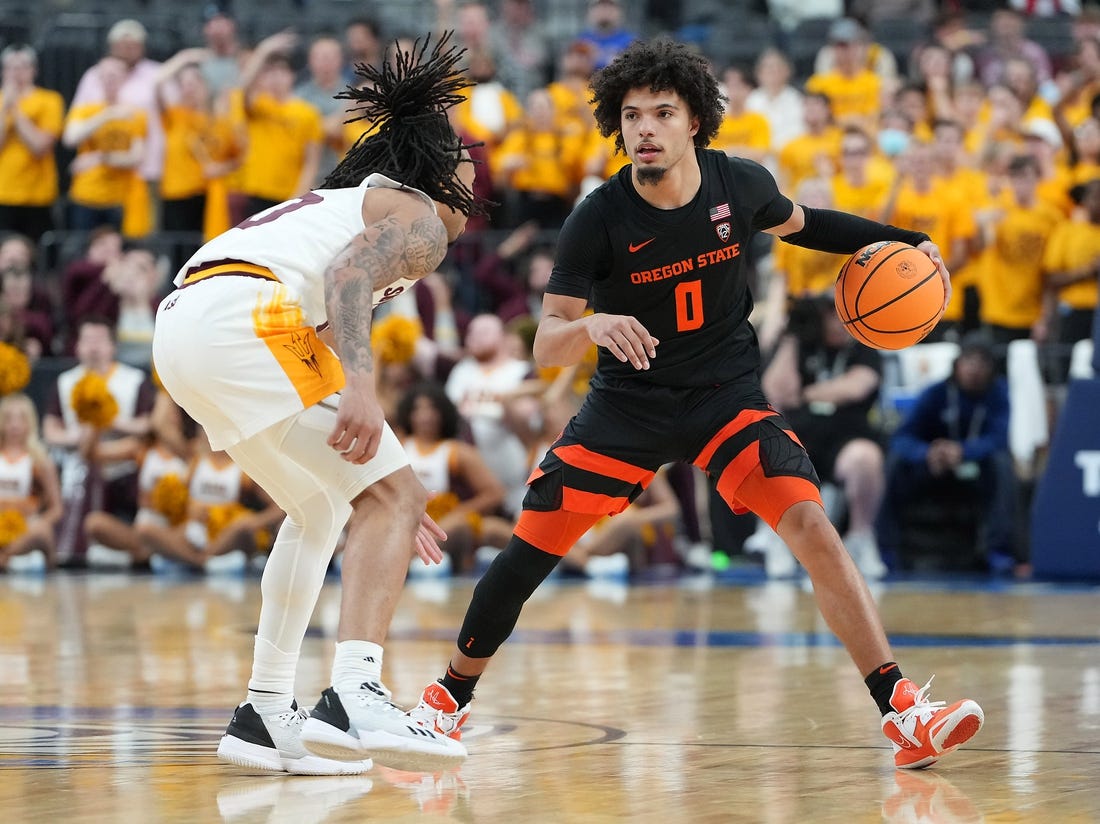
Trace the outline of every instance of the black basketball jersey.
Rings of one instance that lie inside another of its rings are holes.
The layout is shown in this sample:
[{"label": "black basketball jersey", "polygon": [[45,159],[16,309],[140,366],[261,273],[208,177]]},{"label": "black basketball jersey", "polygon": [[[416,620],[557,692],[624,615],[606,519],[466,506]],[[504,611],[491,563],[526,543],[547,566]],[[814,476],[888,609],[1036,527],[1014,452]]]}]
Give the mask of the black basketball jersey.
[{"label": "black basketball jersey", "polygon": [[660,341],[648,371],[637,371],[601,347],[597,377],[642,380],[663,385],[688,387],[723,383],[759,369],[759,353],[755,332],[747,321],[753,305],[747,285],[746,249],[754,233],[786,222],[794,205],[780,193],[771,174],[759,164],[712,150],[696,149],[702,177],[700,189],[690,204],[666,211],[649,205],[635,190],[629,165],[580,203],[561,228],[556,263],[546,292],[588,299],[596,312],[634,316]]}]

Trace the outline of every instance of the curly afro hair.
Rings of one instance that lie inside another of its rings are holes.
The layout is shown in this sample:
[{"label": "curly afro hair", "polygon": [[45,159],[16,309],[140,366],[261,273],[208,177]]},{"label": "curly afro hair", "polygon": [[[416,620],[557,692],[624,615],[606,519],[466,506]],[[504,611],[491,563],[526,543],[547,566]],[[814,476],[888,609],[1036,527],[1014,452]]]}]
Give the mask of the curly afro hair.
[{"label": "curly afro hair", "polygon": [[650,41],[636,41],[607,66],[593,75],[590,86],[596,106],[594,114],[597,126],[604,137],[616,135],[616,149],[624,152],[624,143],[621,131],[621,110],[623,98],[629,90],[644,87],[654,91],[673,91],[686,102],[693,116],[699,118],[699,128],[694,137],[696,147],[706,147],[717,133],[724,114],[724,98],[706,59],[683,44],[663,37]]}]

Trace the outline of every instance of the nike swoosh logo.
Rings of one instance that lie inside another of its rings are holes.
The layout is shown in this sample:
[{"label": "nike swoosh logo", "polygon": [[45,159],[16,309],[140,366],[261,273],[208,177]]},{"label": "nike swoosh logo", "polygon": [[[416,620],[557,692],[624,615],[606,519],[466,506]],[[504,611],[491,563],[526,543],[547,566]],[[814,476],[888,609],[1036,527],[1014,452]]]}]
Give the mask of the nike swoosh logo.
[{"label": "nike swoosh logo", "polygon": [[635,253],[656,239],[655,237],[649,239],[638,244],[631,243],[628,247],[628,251],[631,253]]},{"label": "nike swoosh logo", "polygon": [[899,666],[895,663],[888,666],[880,667],[879,670],[879,674],[885,674],[890,671],[895,669]]}]

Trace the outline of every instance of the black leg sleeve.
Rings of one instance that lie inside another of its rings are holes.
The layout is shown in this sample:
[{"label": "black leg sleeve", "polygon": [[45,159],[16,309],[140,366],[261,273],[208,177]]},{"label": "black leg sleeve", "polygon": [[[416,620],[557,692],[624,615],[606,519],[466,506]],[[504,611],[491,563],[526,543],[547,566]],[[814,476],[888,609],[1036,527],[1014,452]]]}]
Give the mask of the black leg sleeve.
[{"label": "black leg sleeve", "polygon": [[551,573],[561,558],[538,549],[513,535],[508,545],[494,561],[476,586],[457,641],[459,651],[470,658],[487,658],[492,656],[513,631],[525,602],[546,577]]}]

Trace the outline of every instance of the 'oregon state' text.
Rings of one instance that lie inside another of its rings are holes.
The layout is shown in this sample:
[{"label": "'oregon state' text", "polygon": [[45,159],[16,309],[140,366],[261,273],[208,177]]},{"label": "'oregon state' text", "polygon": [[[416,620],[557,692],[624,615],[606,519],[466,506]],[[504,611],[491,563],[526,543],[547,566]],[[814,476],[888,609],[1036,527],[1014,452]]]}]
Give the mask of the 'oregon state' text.
[{"label": "'oregon state' text", "polygon": [[631,272],[630,279],[633,284],[641,284],[654,282],[679,276],[696,268],[701,268],[718,263],[730,260],[740,255],[739,242],[724,247],[699,254],[693,258],[687,258],[668,264],[649,269]]}]

